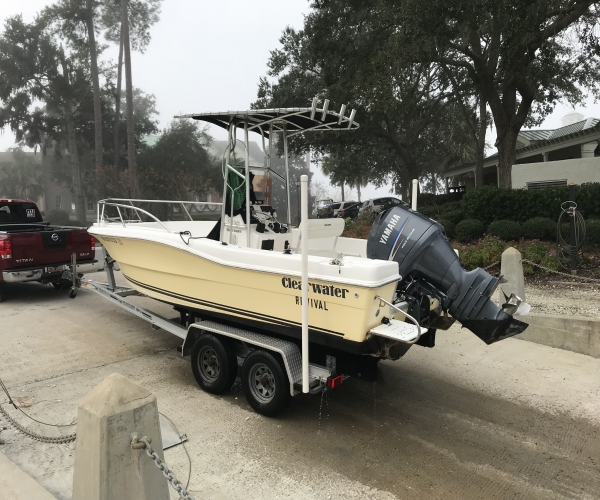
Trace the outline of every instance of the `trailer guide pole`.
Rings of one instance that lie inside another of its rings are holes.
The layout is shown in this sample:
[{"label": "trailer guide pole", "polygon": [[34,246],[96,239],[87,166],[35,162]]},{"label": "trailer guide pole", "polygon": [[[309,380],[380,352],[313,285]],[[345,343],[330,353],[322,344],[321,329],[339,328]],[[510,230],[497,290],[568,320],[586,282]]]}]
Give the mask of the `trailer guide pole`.
[{"label": "trailer guide pole", "polygon": [[301,208],[302,232],[305,233],[301,235],[302,287],[302,375],[303,393],[309,393],[309,353],[308,322],[308,224],[308,175],[301,175]]}]

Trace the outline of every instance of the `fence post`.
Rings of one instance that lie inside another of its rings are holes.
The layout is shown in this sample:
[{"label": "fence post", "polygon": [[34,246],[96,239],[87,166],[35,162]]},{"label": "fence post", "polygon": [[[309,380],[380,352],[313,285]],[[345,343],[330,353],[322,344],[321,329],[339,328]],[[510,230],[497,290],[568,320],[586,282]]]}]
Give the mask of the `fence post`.
[{"label": "fence post", "polygon": [[[522,301],[525,301],[525,291],[523,267],[521,255],[519,251],[512,247],[508,247],[503,253],[501,257],[501,273],[507,282],[500,285],[501,290],[509,297],[512,292],[519,297]],[[504,299],[504,297],[500,297],[500,301]]]},{"label": "fence post", "polygon": [[78,414],[72,500],[169,500],[168,484],[165,477],[146,454],[145,450],[132,449],[131,443],[133,438],[146,436],[152,439],[152,444],[156,452],[163,458],[162,443],[156,398],[149,391],[121,375],[116,373],[109,376],[85,396],[78,407]]}]

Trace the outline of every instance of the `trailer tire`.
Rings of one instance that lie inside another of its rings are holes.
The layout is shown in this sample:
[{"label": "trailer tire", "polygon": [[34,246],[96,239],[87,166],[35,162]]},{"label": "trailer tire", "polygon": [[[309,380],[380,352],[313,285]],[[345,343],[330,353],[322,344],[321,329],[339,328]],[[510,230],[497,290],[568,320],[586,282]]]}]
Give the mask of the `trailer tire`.
[{"label": "trailer tire", "polygon": [[246,358],[242,367],[241,383],[247,401],[256,412],[269,417],[273,417],[281,413],[289,404],[291,397],[288,377],[281,361],[268,351],[260,350],[253,350]]},{"label": "trailer tire", "polygon": [[205,391],[212,394],[222,394],[231,388],[237,376],[237,358],[229,342],[225,339],[219,338],[211,334],[204,333],[196,341],[192,349],[191,359],[192,369],[195,378],[200,387]]}]

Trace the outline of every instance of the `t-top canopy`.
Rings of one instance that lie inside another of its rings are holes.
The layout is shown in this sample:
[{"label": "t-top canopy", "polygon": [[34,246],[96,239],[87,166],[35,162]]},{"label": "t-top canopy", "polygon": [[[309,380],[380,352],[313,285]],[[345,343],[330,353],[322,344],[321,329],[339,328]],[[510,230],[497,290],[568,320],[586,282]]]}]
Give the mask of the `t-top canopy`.
[{"label": "t-top canopy", "polygon": [[356,111],[352,110],[349,116],[345,116],[346,105],[342,106],[339,114],[328,110],[329,100],[324,101],[323,108],[317,108],[316,100],[313,100],[312,108],[283,108],[256,110],[212,112],[182,115],[176,116],[176,118],[191,118],[208,122],[228,130],[231,125],[240,128],[244,128],[247,119],[248,125],[248,130],[257,132],[268,138],[271,125],[273,132],[280,132],[286,128],[288,137],[311,130],[317,131],[330,130],[351,130],[359,128],[359,124],[354,121]]}]

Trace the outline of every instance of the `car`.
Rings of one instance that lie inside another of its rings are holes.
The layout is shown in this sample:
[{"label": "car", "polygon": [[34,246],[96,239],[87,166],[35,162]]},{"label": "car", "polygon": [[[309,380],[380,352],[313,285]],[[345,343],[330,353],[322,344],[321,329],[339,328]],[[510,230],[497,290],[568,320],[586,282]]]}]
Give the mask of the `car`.
[{"label": "car", "polygon": [[354,202],[350,204],[346,204],[343,209],[338,210],[337,217],[346,219],[351,218],[352,220],[356,220],[358,216],[359,210],[362,204],[361,202]]},{"label": "car", "polygon": [[334,215],[334,211],[333,207],[334,203],[330,197],[329,199],[325,199],[317,200],[316,204],[317,218],[332,218]]},{"label": "car", "polygon": [[408,206],[407,203],[398,198],[394,197],[383,197],[381,198],[371,199],[364,202],[360,208],[359,214],[369,211],[377,213],[384,209],[391,208],[395,206],[402,205]]},{"label": "car", "polygon": [[338,217],[338,212],[345,209],[354,204],[355,204],[359,203],[355,201],[343,201],[339,202],[334,202],[333,206],[334,212],[334,217]]}]

